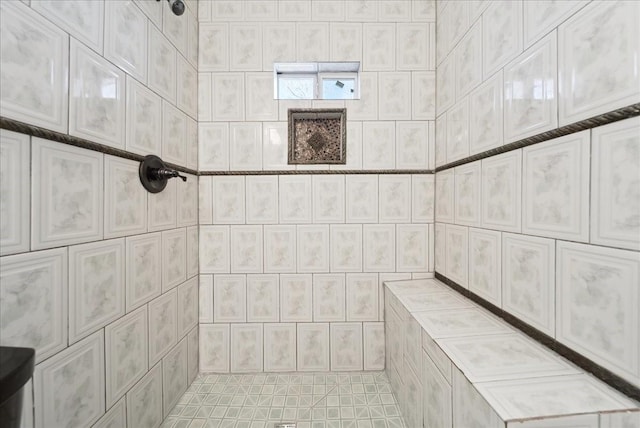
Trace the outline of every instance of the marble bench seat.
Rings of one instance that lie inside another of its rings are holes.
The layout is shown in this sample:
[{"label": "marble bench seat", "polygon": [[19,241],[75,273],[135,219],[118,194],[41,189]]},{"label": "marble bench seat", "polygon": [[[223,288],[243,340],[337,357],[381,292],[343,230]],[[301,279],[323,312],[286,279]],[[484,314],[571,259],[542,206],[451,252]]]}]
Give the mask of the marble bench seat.
[{"label": "marble bench seat", "polygon": [[408,428],[472,428],[516,428],[560,428],[640,428],[640,409],[638,403],[602,382],[437,280],[423,279],[385,282],[385,324],[386,370]]}]

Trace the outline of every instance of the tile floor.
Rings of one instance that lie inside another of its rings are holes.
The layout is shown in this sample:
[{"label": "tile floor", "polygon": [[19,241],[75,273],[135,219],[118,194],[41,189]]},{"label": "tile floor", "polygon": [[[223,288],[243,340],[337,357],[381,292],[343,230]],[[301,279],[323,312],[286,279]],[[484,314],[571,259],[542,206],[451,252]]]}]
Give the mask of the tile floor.
[{"label": "tile floor", "polygon": [[406,428],[400,414],[398,404],[393,394],[385,372],[351,372],[342,374],[333,373],[255,374],[200,374],[165,420],[162,428],[271,428],[278,422],[296,422],[296,428]]}]

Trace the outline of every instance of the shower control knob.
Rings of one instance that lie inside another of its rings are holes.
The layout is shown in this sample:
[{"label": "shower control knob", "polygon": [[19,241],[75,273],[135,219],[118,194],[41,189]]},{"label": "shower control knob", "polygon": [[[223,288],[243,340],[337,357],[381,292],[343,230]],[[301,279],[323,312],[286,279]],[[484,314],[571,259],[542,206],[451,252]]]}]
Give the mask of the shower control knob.
[{"label": "shower control knob", "polygon": [[148,154],[140,164],[139,171],[140,180],[144,188],[151,193],[159,193],[166,187],[168,179],[176,177],[181,178],[183,182],[187,182],[187,177],[175,170],[167,167],[163,161],[157,156]]}]

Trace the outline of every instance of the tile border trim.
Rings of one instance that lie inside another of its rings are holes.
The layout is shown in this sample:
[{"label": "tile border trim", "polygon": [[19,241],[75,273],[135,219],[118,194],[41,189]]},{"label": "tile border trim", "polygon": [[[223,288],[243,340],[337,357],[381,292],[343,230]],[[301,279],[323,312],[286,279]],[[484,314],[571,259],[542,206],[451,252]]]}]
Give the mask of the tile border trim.
[{"label": "tile border trim", "polygon": [[[0,129],[4,129],[20,133],[82,148],[122,158],[139,162],[143,160],[145,156],[94,142],[89,140],[58,132],[12,119],[0,115]],[[198,175],[197,171],[186,167],[171,163],[165,162],[165,164],[178,171],[194,175]]]},{"label": "tile border trim", "polygon": [[615,374],[553,338],[526,323],[518,318],[458,284],[440,273],[436,271],[435,278],[439,280],[457,292],[481,306],[495,315],[501,318],[509,324],[546,347],[560,355],[605,383],[620,392],[637,401],[640,401],[640,389],[626,380]]},{"label": "tile border trim", "polygon": [[[85,139],[58,132],[5,117],[0,115],[0,128],[20,133],[82,148],[114,156],[139,162],[143,160],[145,156],[124,150],[111,147]],[[175,164],[166,162],[168,166],[181,172],[199,176],[230,176],[285,175],[347,175],[366,174],[389,175],[406,174],[410,175],[429,174],[435,174],[435,171],[430,169],[384,170],[317,170],[313,169],[305,170],[229,171],[198,171]]]},{"label": "tile border trim", "polygon": [[448,163],[442,166],[436,167],[435,171],[438,172],[479,160],[547,141],[552,139],[605,125],[622,120],[638,116],[640,116],[640,103],[637,103],[624,107],[599,115],[529,137],[492,149]]}]

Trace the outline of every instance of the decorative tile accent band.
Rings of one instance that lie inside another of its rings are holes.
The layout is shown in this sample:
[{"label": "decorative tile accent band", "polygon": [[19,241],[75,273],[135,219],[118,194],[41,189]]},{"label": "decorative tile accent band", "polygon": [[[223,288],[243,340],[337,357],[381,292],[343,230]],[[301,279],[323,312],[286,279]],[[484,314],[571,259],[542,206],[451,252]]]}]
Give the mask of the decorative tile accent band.
[{"label": "decorative tile accent band", "polygon": [[435,170],[375,170],[369,169],[367,170],[279,170],[257,171],[201,171],[197,174],[200,176],[235,176],[239,175],[246,176],[269,175],[363,175],[367,174],[386,175],[430,175],[435,174]]},{"label": "decorative tile accent band", "polygon": [[640,389],[619,376],[589,359],[588,358],[529,325],[506,311],[500,308],[436,271],[435,278],[441,281],[454,290],[483,307],[535,340],[593,375],[617,390],[636,400],[640,400]]},{"label": "decorative tile accent band", "polygon": [[640,116],[640,103],[636,103],[622,108],[587,119],[568,125],[529,137],[480,153],[437,167],[435,171],[438,172],[475,161],[543,142],[563,136],[594,128],[637,116]]},{"label": "decorative tile accent band", "polygon": [[[4,129],[65,144],[74,146],[126,159],[137,161],[142,161],[145,156],[97,143],[92,141],[62,133],[49,130],[44,128],[8,118],[0,116],[0,129]],[[197,171],[175,164],[166,162],[166,165],[181,172],[197,175]]]}]

